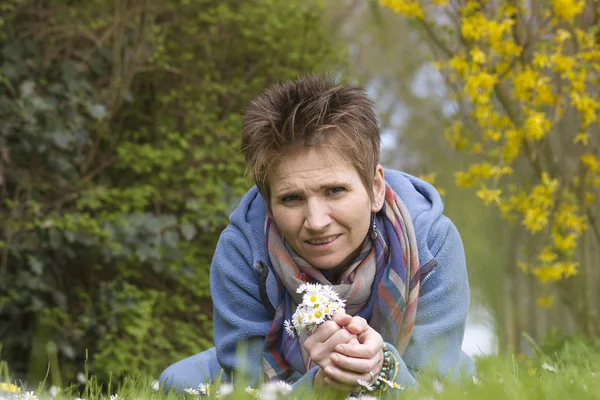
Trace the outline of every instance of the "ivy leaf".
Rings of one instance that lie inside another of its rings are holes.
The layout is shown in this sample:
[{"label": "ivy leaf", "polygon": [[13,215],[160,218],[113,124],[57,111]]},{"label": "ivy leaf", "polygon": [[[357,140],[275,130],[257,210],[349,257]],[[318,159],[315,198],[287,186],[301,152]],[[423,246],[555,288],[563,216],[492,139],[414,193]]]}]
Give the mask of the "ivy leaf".
[{"label": "ivy leaf", "polygon": [[26,98],[32,95],[34,91],[35,87],[35,82],[34,82],[30,80],[25,80],[27,81],[22,82],[19,88],[20,89],[21,97]]},{"label": "ivy leaf", "polygon": [[29,255],[27,258],[32,271],[36,274],[38,275],[42,275],[43,271],[43,264],[40,260],[33,256]]},{"label": "ivy leaf", "polygon": [[61,149],[66,150],[70,147],[69,146],[71,139],[70,135],[63,131],[57,131],[52,137],[53,142],[56,146],[57,147]]},{"label": "ivy leaf", "polygon": [[190,223],[186,222],[181,225],[181,232],[185,239],[189,241],[193,239],[196,235],[197,231],[194,225]]},{"label": "ivy leaf", "polygon": [[168,247],[176,247],[178,244],[179,240],[179,236],[177,232],[178,231],[174,231],[171,230],[167,231],[163,234],[163,243]]},{"label": "ivy leaf", "polygon": [[97,104],[93,104],[88,107],[88,113],[95,119],[99,121],[103,120],[107,115],[106,107],[104,105],[96,103]]}]

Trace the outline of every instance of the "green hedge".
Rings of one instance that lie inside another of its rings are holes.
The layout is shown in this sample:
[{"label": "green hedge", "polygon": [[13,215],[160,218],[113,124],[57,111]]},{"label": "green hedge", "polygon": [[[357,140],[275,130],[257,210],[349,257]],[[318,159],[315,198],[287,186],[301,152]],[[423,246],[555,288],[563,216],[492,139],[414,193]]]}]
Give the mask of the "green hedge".
[{"label": "green hedge", "polygon": [[245,104],[270,83],[311,71],[335,70],[343,64],[343,51],[321,19],[321,10],[316,2],[304,0],[149,0],[23,1],[13,0],[2,4],[0,50],[0,335],[2,356],[15,376],[33,382],[44,378],[49,360],[57,359],[64,380],[73,380],[88,356],[88,368],[102,379],[145,373],[156,376],[166,365],[212,345],[211,306],[208,285],[209,265],[215,243],[236,200],[249,187],[240,147],[240,113]]}]

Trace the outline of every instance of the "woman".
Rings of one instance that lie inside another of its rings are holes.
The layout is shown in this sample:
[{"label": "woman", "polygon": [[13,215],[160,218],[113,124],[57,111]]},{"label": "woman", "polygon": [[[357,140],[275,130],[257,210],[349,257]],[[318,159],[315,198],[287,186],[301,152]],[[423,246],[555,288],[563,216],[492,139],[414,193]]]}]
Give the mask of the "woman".
[{"label": "woman", "polygon": [[[372,102],[361,89],[348,85],[339,85],[331,77],[307,76],[269,88],[248,106],[243,119],[243,150],[256,184],[245,196],[230,218],[231,223],[222,233],[212,262],[210,282],[214,308],[214,348],[170,366],[160,378],[168,386],[193,387],[214,379],[223,368],[227,377],[243,363],[251,384],[257,384],[261,379],[286,381],[297,387],[324,386],[348,393],[357,391],[359,380],[368,382],[379,390],[378,376],[384,376],[405,387],[415,384],[415,373],[432,366],[439,377],[473,374],[473,363],[461,350],[469,302],[469,289],[462,242],[456,228],[442,213],[442,201],[433,186],[402,172],[386,170],[379,164],[380,133]],[[295,290],[304,282],[315,282],[332,286],[346,302],[346,310],[318,327],[312,335],[290,336],[283,326],[303,298]],[[245,352],[236,353],[241,343]]]}]

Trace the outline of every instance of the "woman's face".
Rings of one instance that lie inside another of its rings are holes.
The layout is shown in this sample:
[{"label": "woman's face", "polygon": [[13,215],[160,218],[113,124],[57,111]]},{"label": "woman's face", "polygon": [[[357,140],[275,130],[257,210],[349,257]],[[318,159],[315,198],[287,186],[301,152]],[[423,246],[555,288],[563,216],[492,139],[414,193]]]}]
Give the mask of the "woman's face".
[{"label": "woman's face", "polygon": [[383,203],[385,186],[382,167],[378,165],[372,187],[368,188],[374,194],[375,202],[371,202],[370,197],[355,168],[336,153],[324,147],[312,147],[307,150],[291,150],[285,153],[283,158],[272,170],[268,177],[271,193],[271,208],[272,216],[285,239],[300,256],[316,268],[327,270],[346,266],[358,253],[370,227],[371,221],[371,213],[380,210]]}]

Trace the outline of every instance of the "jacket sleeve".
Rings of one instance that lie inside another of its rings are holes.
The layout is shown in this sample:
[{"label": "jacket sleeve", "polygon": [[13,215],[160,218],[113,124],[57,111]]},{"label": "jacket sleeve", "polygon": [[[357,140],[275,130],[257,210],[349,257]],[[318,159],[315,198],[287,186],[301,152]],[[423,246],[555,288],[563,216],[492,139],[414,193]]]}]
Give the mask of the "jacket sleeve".
[{"label": "jacket sleeve", "polygon": [[438,264],[421,283],[415,322],[410,342],[402,358],[399,358],[398,351],[391,347],[399,362],[399,370],[396,382],[405,387],[416,385],[415,377],[418,372],[433,371],[438,378],[450,377],[457,381],[463,378],[472,376],[475,371],[473,362],[461,349],[469,306],[470,294],[463,245],[459,234],[453,223],[446,216],[441,216],[435,224],[429,237],[430,247]]},{"label": "jacket sleeve", "polygon": [[[259,290],[259,269],[252,264],[253,256],[249,241],[240,230],[230,224],[223,232],[217,244],[210,271],[210,286],[213,303],[213,317],[214,339],[218,361],[223,369],[228,380],[241,372],[246,376],[248,386],[257,388],[264,374],[263,355],[265,340],[273,321],[271,316],[261,301]],[[311,387],[316,368],[301,376],[296,375],[291,378],[296,380],[292,387]]]}]

